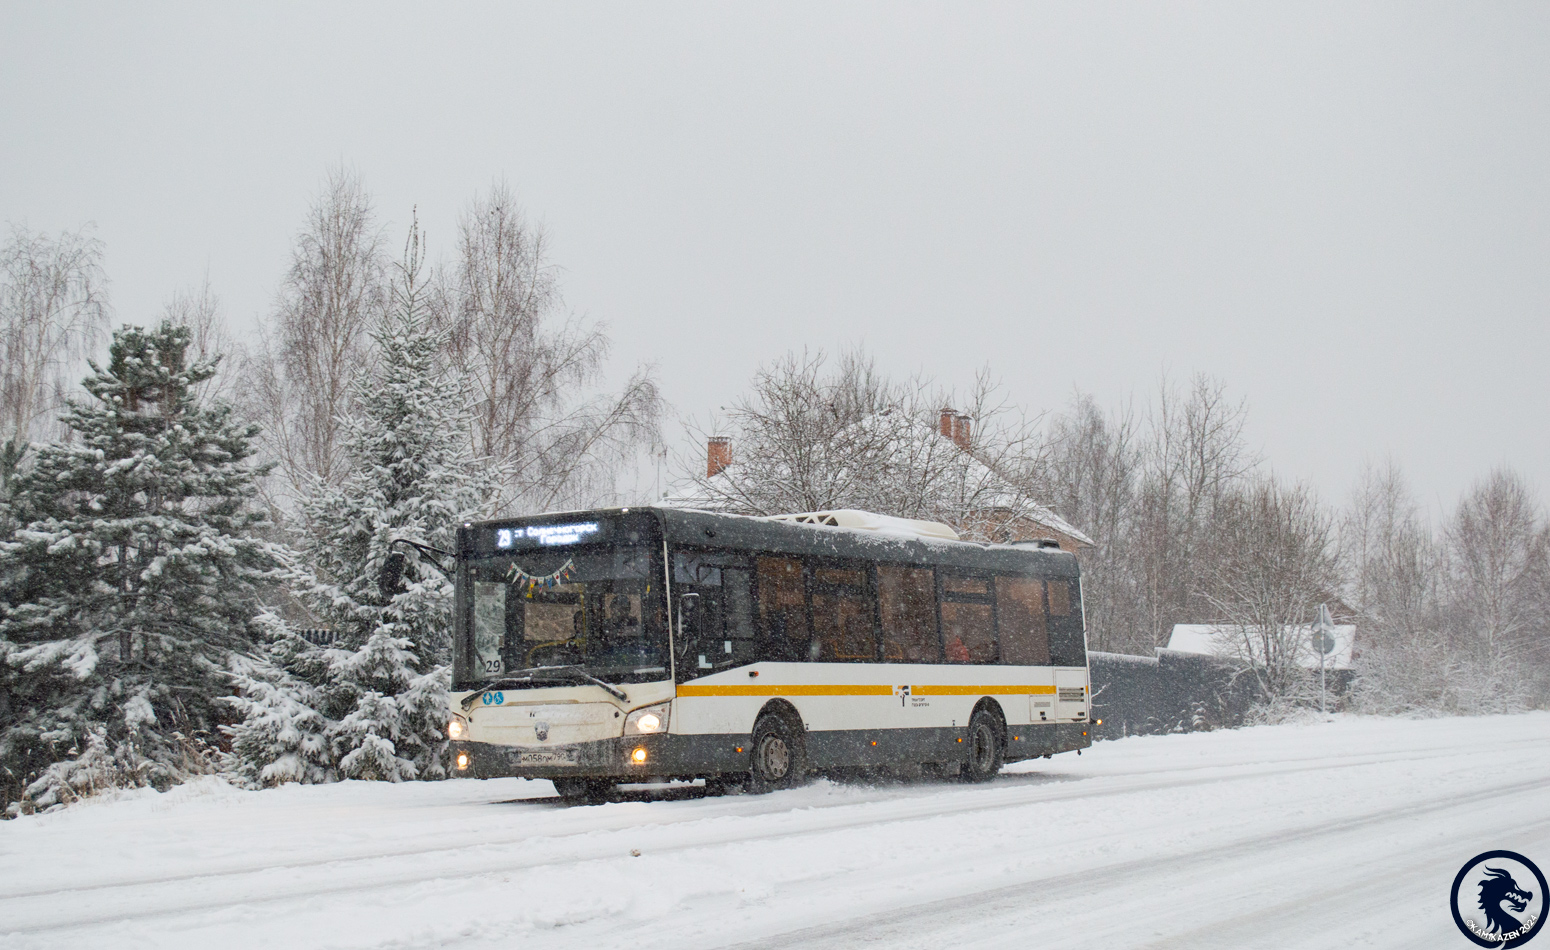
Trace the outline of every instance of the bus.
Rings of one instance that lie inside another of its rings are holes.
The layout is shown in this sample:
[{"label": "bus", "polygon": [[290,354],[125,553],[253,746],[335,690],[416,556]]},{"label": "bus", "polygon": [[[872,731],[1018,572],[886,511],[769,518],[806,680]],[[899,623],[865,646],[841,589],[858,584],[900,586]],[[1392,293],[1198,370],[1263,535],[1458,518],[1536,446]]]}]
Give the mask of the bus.
[{"label": "bus", "polygon": [[985,782],[1005,764],[1089,746],[1090,688],[1078,560],[1051,542],[988,544],[961,541],[944,525],[849,511],[754,517],[655,507],[629,507],[466,524],[459,530],[455,555],[455,625],[449,726],[455,776],[546,778],[566,798],[602,799],[616,784],[686,780],[765,791],[792,786],[817,771],[939,772]]}]

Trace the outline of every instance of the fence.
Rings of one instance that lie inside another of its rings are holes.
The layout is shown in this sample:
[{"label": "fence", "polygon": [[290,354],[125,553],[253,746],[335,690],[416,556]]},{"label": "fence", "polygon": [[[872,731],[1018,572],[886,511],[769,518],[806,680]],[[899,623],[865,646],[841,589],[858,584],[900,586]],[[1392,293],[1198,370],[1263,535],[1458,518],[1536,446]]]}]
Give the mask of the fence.
[{"label": "fence", "polygon": [[1098,652],[1088,653],[1092,687],[1092,714],[1096,738],[1119,738],[1126,736],[1241,725],[1257,697],[1257,682],[1243,664],[1231,660],[1160,649],[1155,658]]}]

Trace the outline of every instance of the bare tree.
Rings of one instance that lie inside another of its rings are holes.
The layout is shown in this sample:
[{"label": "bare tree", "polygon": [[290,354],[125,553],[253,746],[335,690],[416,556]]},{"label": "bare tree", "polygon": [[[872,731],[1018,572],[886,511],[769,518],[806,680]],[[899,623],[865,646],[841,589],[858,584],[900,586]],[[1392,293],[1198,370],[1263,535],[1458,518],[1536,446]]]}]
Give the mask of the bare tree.
[{"label": "bare tree", "polygon": [[[242,352],[239,343],[226,326],[219,298],[212,289],[207,275],[198,287],[176,292],[164,307],[164,319],[174,325],[188,328],[191,334],[187,357],[191,363],[206,363],[231,360],[241,362]],[[217,399],[231,400],[236,394],[236,373],[221,371],[196,387],[196,393],[201,404]]]},{"label": "bare tree", "polygon": [[340,168],[330,173],[295,242],[291,264],[278,294],[272,321],[245,373],[244,401],[264,428],[265,449],[278,464],[291,499],[305,495],[313,478],[332,485],[345,475],[341,441],[341,421],[350,405],[352,380],[372,359],[367,330],[388,305],[388,283],[382,231],[377,224],[370,199],[355,172]]},{"label": "bare tree", "polygon": [[1550,530],[1527,485],[1517,474],[1500,468],[1475,485],[1465,496],[1446,529],[1447,582],[1459,625],[1490,658],[1523,659],[1540,654],[1550,633],[1550,604],[1545,601],[1546,578],[1550,571]]},{"label": "bare tree", "polygon": [[[943,521],[971,538],[994,539],[1032,508],[1041,485],[1044,442],[1036,423],[1014,410],[988,375],[981,373],[967,393],[954,394],[918,377],[900,382],[888,379],[862,351],[844,352],[832,366],[823,352],[788,354],[759,370],[750,389],[707,426],[691,423],[687,428],[699,440],[694,452],[680,457],[675,465],[688,497],[701,506],[740,513],[759,514],[855,507],[895,516]],[[727,435],[735,446],[737,464],[712,476],[697,449],[708,435]],[[939,407],[962,405],[965,430],[958,441],[937,435]]]},{"label": "bare tree", "polygon": [[63,437],[65,432],[57,417],[70,384],[81,375],[85,359],[104,337],[109,319],[106,291],[107,282],[101,266],[103,245],[85,230],[49,236],[13,226],[9,240],[0,249],[0,428],[0,440],[10,444],[10,455],[31,439]]},{"label": "bare tree", "polygon": [[1366,467],[1341,524],[1340,540],[1348,603],[1358,612],[1364,638],[1373,643],[1407,644],[1436,626],[1438,553],[1397,466],[1390,461],[1381,468]]},{"label": "bare tree", "polygon": [[1517,711],[1546,696],[1550,663],[1546,650],[1550,601],[1545,588],[1546,530],[1543,517],[1521,479],[1509,472],[1497,471],[1465,495],[1437,544],[1423,523],[1397,468],[1392,465],[1365,473],[1341,527],[1348,595],[1357,612],[1359,650],[1355,696],[1362,709],[1383,713],[1424,711],[1469,714]]},{"label": "bare tree", "polygon": [[602,502],[615,494],[614,475],[638,450],[657,444],[661,409],[660,395],[649,368],[638,369],[617,393],[596,392],[610,345],[605,326],[564,318],[553,266],[547,260],[543,230],[530,226],[506,185],[500,183],[472,202],[459,223],[459,262],[448,308],[450,361],[468,380],[474,399],[473,437],[478,454],[498,461],[513,473],[503,503],[535,510]]},{"label": "bare tree", "polygon": [[1069,406],[1052,420],[1049,427],[1050,455],[1047,475],[1053,509],[1096,541],[1096,547],[1083,553],[1083,586],[1089,645],[1096,650],[1151,655],[1154,644],[1146,619],[1144,591],[1136,565],[1137,553],[1136,524],[1143,459],[1140,436],[1132,413],[1127,409],[1106,415],[1090,395],[1077,392]]},{"label": "bare tree", "polygon": [[1137,557],[1143,575],[1148,627],[1154,644],[1165,643],[1174,623],[1205,619],[1211,606],[1200,599],[1199,576],[1211,566],[1202,562],[1204,538],[1208,537],[1219,500],[1257,466],[1259,458],[1244,445],[1243,430],[1247,415],[1246,403],[1229,399],[1223,382],[1199,373],[1193,377],[1186,395],[1163,379],[1150,418],[1144,452],[1144,470],[1135,525]]},{"label": "bare tree", "polygon": [[1333,520],[1310,489],[1303,485],[1285,486],[1268,476],[1242,488],[1222,493],[1216,500],[1216,514],[1208,540],[1210,571],[1201,578],[1203,595],[1217,616],[1218,643],[1248,662],[1264,695],[1273,701],[1293,699],[1306,680],[1302,659],[1312,655],[1307,627],[1316,619],[1319,605],[1333,598],[1340,580]]},{"label": "bare tree", "polygon": [[[898,410],[906,391],[881,377],[871,360],[856,352],[844,353],[832,373],[825,372],[828,361],[823,353],[789,353],[756,371],[750,392],[738,397],[727,410],[727,419],[710,423],[716,433],[726,433],[736,447],[738,463],[722,477],[708,477],[694,448],[675,465],[711,508],[749,514],[766,514],[874,504],[879,468],[893,464],[888,451],[899,431],[914,421]],[[691,424],[691,437],[706,437],[705,428]],[[895,506],[891,513],[906,515]]]}]

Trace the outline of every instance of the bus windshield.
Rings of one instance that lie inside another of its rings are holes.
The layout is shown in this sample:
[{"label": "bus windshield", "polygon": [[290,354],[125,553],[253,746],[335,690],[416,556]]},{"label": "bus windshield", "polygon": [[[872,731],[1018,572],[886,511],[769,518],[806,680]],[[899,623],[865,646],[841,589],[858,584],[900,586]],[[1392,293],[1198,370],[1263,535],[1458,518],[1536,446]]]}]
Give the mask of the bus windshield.
[{"label": "bus windshield", "polygon": [[[456,689],[479,689],[479,685],[539,667],[572,666],[608,683],[639,682],[668,679],[669,653],[659,567],[645,544],[602,547],[526,550],[469,562],[465,581],[469,586],[468,608],[456,644]],[[538,678],[531,685],[553,685]]]}]

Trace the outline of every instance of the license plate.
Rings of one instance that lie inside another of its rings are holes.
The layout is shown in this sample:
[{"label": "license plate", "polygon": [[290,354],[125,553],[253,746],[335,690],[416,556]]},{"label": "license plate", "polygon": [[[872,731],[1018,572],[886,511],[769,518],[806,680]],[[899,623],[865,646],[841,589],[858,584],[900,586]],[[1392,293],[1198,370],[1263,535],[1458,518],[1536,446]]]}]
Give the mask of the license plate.
[{"label": "license plate", "polygon": [[565,750],[521,752],[517,754],[517,763],[521,765],[575,765],[577,761],[577,749]]}]

